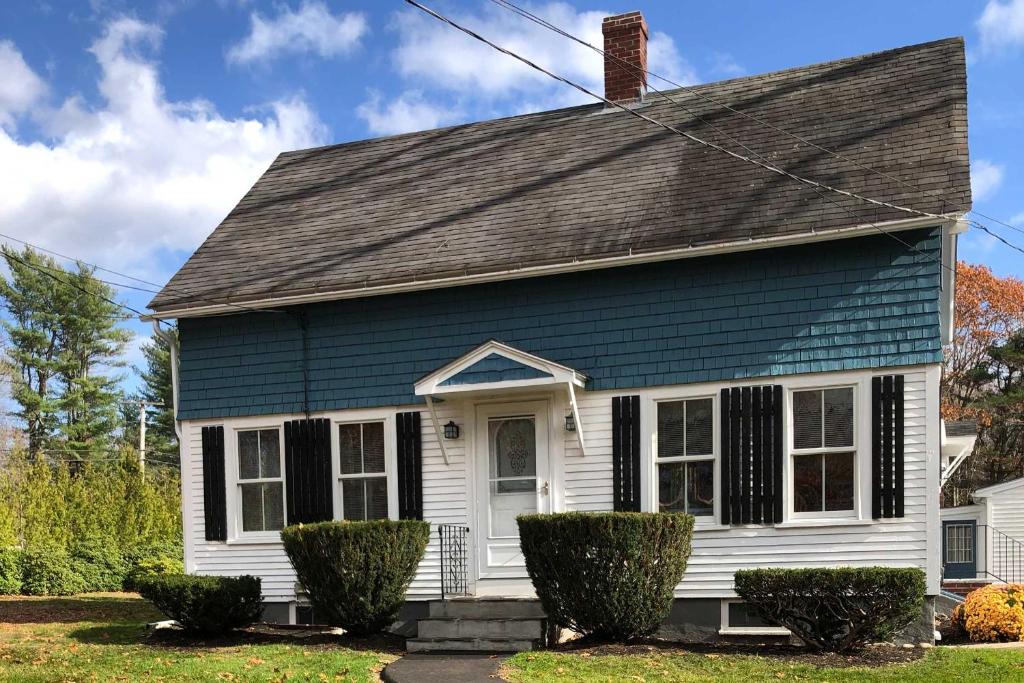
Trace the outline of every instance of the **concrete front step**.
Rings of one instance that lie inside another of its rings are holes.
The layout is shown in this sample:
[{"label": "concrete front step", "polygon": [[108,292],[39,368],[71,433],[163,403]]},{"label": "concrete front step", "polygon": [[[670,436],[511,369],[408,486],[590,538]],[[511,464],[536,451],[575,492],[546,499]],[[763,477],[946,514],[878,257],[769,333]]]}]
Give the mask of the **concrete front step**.
[{"label": "concrete front step", "polygon": [[527,639],[496,639],[474,638],[415,638],[406,641],[406,650],[411,653],[422,652],[470,652],[509,653],[533,650],[536,646],[535,641]]},{"label": "concrete front step", "polygon": [[447,638],[518,639],[538,640],[544,637],[545,619],[530,617],[512,617],[489,619],[449,617],[432,617],[418,620],[418,637],[430,639]]},{"label": "concrete front step", "polygon": [[543,619],[547,617],[539,600],[524,598],[455,598],[446,600],[429,602],[429,617],[434,618],[471,618],[489,619],[512,618],[525,618]]}]

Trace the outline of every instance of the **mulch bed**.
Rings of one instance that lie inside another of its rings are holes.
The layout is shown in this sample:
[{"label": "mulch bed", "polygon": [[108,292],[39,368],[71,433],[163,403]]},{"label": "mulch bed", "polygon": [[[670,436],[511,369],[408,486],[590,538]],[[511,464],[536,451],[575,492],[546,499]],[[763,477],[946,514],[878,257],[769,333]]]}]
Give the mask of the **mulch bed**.
[{"label": "mulch bed", "polygon": [[927,649],[921,648],[907,648],[892,646],[872,646],[858,652],[843,654],[813,651],[806,648],[789,645],[750,644],[732,643],[682,643],[654,640],[634,644],[598,644],[579,641],[570,641],[552,648],[556,651],[594,656],[648,655],[654,654],[673,655],[702,655],[707,657],[752,656],[767,658],[787,663],[839,668],[854,667],[875,667],[913,662],[923,657]]},{"label": "mulch bed", "polygon": [[287,644],[321,649],[344,648],[354,650],[370,650],[376,652],[405,653],[405,639],[391,634],[382,634],[370,636],[351,636],[337,632],[333,629],[313,627],[300,629],[295,627],[281,628],[268,624],[259,624],[252,627],[219,637],[196,637],[176,628],[164,628],[149,632],[145,638],[147,644],[177,649],[235,647],[244,645],[269,644]]}]

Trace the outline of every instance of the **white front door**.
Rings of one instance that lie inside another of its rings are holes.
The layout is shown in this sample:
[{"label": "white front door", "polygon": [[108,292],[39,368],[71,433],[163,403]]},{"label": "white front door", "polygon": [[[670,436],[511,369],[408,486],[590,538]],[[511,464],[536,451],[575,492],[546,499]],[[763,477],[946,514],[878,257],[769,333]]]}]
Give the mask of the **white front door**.
[{"label": "white front door", "polygon": [[506,577],[511,578],[526,577],[525,563],[520,549],[517,516],[521,514],[549,511],[548,455],[549,449],[549,405],[542,401],[504,404],[484,404],[477,407],[476,438],[476,478],[477,538],[479,577],[484,578]]}]

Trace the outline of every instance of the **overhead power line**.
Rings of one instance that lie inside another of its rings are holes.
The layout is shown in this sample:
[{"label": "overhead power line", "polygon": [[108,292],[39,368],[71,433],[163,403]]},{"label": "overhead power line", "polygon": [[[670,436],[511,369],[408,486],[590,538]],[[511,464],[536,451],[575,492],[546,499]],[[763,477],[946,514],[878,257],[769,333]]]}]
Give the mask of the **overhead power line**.
[{"label": "overhead power line", "polygon": [[[910,182],[870,166],[858,160],[816,143],[804,137],[788,131],[761,118],[738,109],[705,93],[699,88],[679,83],[669,78],[652,71],[642,69],[615,55],[610,54],[594,45],[568,32],[543,18],[508,0],[490,0],[494,4],[529,20],[592,50],[599,54],[616,62],[622,68],[630,69],[634,74],[643,74],[660,80],[699,98],[781,134],[836,158],[895,182],[922,195],[926,194],[920,187]],[[989,227],[975,220],[968,219],[969,223],[1000,241],[1009,247],[1024,253],[1024,249],[993,232]],[[972,209],[970,212],[1018,232],[1024,234],[1024,229]],[[680,102],[673,100],[665,93],[648,84],[649,88],[675,104],[682,106]],[[682,107],[692,115],[697,116],[691,110]],[[746,150],[750,148],[741,143],[737,143]],[[697,117],[700,120],[710,126],[711,124]],[[762,155],[762,160],[767,161]]]},{"label": "overhead power line", "polygon": [[[4,233],[0,233],[0,238],[19,243],[34,250],[39,251],[87,266],[95,270],[109,273],[157,288],[151,289],[96,278],[101,282],[119,288],[125,288],[155,294],[165,291],[192,296],[195,290],[178,286],[162,285],[130,275],[74,257],[62,253]],[[205,299],[196,297],[196,301],[230,306],[246,312],[261,312],[280,313],[280,310],[255,308],[241,304],[213,299]],[[167,325],[167,322],[154,315],[149,316]]]},{"label": "overhead power line", "polygon": [[[405,0],[405,2],[444,23],[506,55],[538,71],[583,93],[645,121],[698,144],[710,148],[734,158],[759,167],[769,172],[783,176],[805,185],[862,201],[874,205],[906,213],[946,221],[951,217],[920,210],[877,199],[829,185],[788,171],[772,163],[752,158],[738,153],[653,118],[635,109],[618,102],[614,102],[567,78],[551,71],[465,27],[414,0]],[[1004,240],[997,235],[993,235],[1008,245],[1024,253],[1024,250]]]}]

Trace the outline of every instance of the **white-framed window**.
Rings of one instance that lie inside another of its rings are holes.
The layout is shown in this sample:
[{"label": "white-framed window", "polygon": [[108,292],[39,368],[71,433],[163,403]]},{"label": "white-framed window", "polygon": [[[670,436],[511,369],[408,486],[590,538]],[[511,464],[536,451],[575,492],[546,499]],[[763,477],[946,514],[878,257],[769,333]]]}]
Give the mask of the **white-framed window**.
[{"label": "white-framed window", "polygon": [[275,534],[285,526],[285,502],[283,453],[281,430],[277,428],[236,430],[236,481],[238,520],[237,530],[241,535],[252,534]]},{"label": "white-framed window", "polygon": [[790,635],[788,629],[770,624],[761,617],[752,606],[742,601],[735,599],[721,600],[721,618],[719,634],[752,635]]},{"label": "white-framed window", "polygon": [[657,509],[661,511],[686,512],[698,518],[713,519],[715,510],[716,472],[716,453],[714,397],[697,397],[684,399],[657,401],[657,432],[655,457]]},{"label": "white-framed window", "polygon": [[851,386],[792,389],[790,396],[791,419],[790,424],[790,510],[795,517],[848,517],[856,514],[858,469],[857,454],[856,387]]},{"label": "white-framed window", "polygon": [[338,476],[342,519],[357,520],[385,519],[389,517],[389,489],[384,420],[338,423],[335,428],[338,440]]}]

